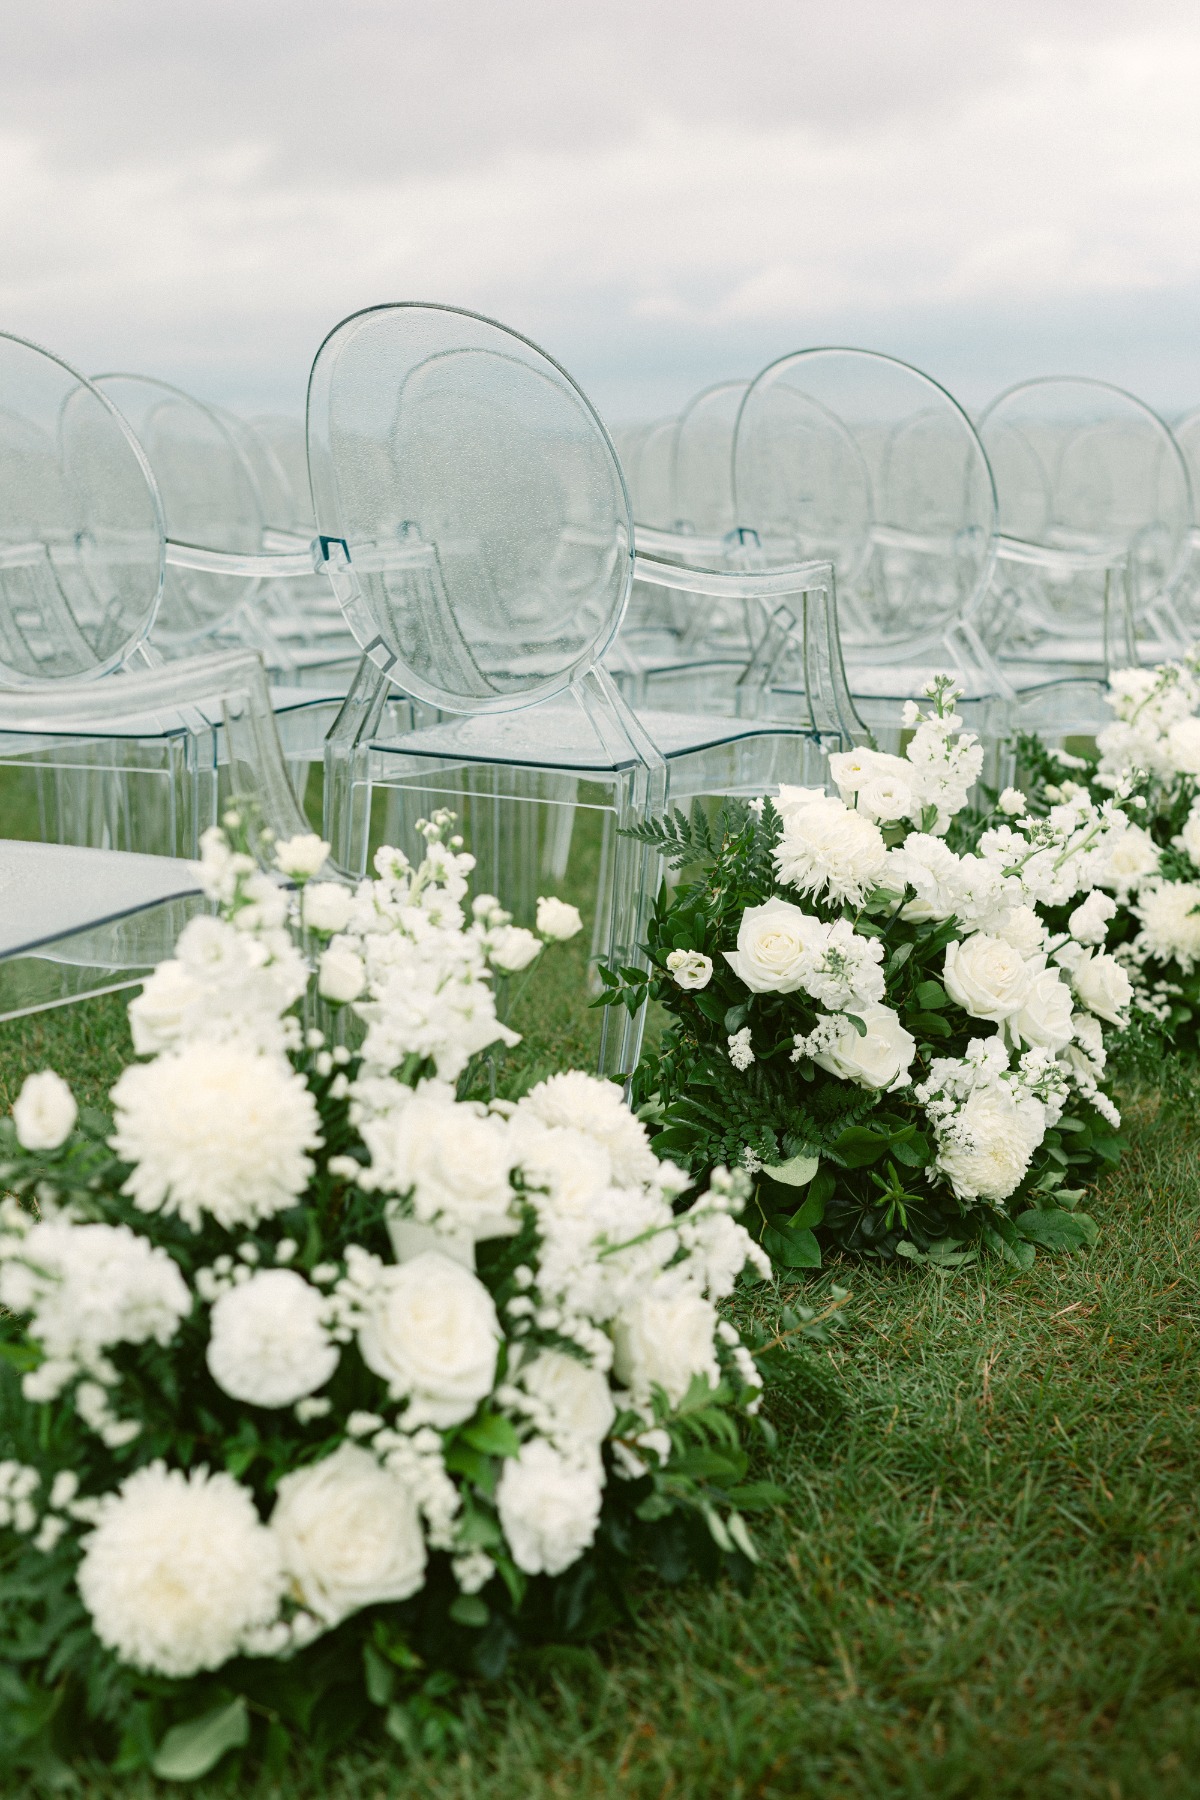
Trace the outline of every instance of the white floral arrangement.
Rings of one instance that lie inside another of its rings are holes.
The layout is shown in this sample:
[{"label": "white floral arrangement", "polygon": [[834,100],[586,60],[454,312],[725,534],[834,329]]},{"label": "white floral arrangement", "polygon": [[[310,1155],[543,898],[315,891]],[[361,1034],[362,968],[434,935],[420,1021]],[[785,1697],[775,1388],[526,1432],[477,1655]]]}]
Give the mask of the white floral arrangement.
[{"label": "white floral arrangement", "polygon": [[[315,837],[277,846],[271,871],[236,811],[204,840],[199,877],[217,912],[193,919],[128,1011],[138,1057],[112,1089],[112,1120],[77,1116],[72,1092],[53,1071],[28,1077],[0,1143],[7,1197],[0,1206],[0,1305],[33,1453],[0,1464],[0,1527],[8,1565],[58,1623],[37,1666],[72,1686],[79,1737],[164,1774],[199,1774],[268,1715],[284,1731],[333,1686],[350,1732],[374,1703],[396,1736],[408,1730],[402,1696],[440,1662],[495,1671],[520,1637],[553,1637],[617,1615],[638,1557],[734,1568],[756,1555],[742,1514],[775,1491],[747,1481],[740,1431],[759,1407],[763,1379],[751,1351],[719,1308],[741,1277],[767,1278],[770,1262],[738,1221],[750,1181],[720,1168],[685,1205],[690,1176],[657,1155],[618,1087],[580,1072],[557,1073],[511,1102],[464,1098],[487,1053],[517,1040],[497,1015],[494,973],[519,971],[581,927],[574,907],[544,898],[535,934],[517,927],[493,896],[467,897],[471,865],[445,814],[429,823],[420,865],[389,848],[355,889],[324,877],[328,847]],[[10,1749],[35,1713],[12,1689]]]},{"label": "white floral arrangement", "polygon": [[936,677],[904,714],[910,737],[903,756],[862,748],[829,757],[832,792],[791,786],[747,808],[727,807],[714,829],[699,810],[647,833],[677,867],[700,864],[702,875],[664,897],[650,925],[647,981],[607,971],[607,1001],[629,1003],[642,990],[667,1007],[673,1025],[636,1074],[633,1094],[659,1131],[655,1147],[685,1163],[695,1178],[722,1164],[744,1168],[757,1182],[750,1216],[775,1260],[814,1267],[829,1244],[884,1255],[960,1257],[983,1246],[1024,1264],[1036,1247],[1089,1243],[1095,1227],[1077,1208],[1089,1170],[1119,1151],[1119,1115],[1105,1084],[1109,1039],[1127,1025],[1135,992],[1126,967],[1103,947],[1114,903],[1107,891],[1135,829],[1118,797],[1075,789],[1038,814],[1016,790],[1006,790],[989,816],[966,811],[983,752],[954,709],[957,693],[948,677]]}]

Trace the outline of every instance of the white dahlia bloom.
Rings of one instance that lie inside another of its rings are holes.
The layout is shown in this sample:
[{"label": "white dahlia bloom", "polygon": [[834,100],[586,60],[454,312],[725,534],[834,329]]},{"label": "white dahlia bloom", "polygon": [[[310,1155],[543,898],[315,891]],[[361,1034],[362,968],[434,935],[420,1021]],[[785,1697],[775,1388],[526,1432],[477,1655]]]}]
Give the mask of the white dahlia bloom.
[{"label": "white dahlia bloom", "polygon": [[1138,949],[1161,960],[1176,960],[1184,972],[1190,974],[1200,961],[1200,883],[1176,883],[1162,881],[1143,887],[1132,910],[1141,927],[1136,941]]},{"label": "white dahlia bloom", "polygon": [[292,1591],[306,1608],[329,1627],[368,1605],[403,1600],[419,1590],[425,1578],[426,1552],[416,1500],[404,1480],[360,1446],[344,1442],[329,1457],[282,1477],[270,1523]]},{"label": "white dahlia bloom", "polygon": [[303,1080],[282,1060],[232,1044],[196,1042],[125,1070],[112,1091],[116,1127],[110,1143],[121,1158],[135,1165],[123,1189],[141,1211],[178,1214],[192,1230],[199,1230],[207,1213],[226,1230],[250,1226],[292,1205],[303,1192],[314,1169],[308,1152],[321,1142],[316,1104]]},{"label": "white dahlia bloom", "polygon": [[87,1536],[77,1578],[79,1590],[100,1641],[126,1663],[148,1672],[180,1678],[219,1667],[240,1651],[246,1639],[275,1620],[283,1591],[283,1571],[277,1540],[259,1520],[251,1494],[227,1473],[197,1469],[188,1474],[156,1462],[129,1475],[115,1494],[104,1498],[96,1528]]},{"label": "white dahlia bloom", "polygon": [[780,881],[814,897],[825,894],[831,902],[859,903],[883,877],[887,867],[887,851],[877,825],[820,790],[781,786],[776,803],[784,827],[774,855]]},{"label": "white dahlia bloom", "polygon": [[608,1153],[613,1181],[620,1186],[639,1185],[659,1180],[662,1166],[651,1148],[645,1127],[626,1105],[620,1088],[611,1082],[592,1077],[581,1071],[569,1071],[554,1075],[534,1087],[517,1105],[516,1118],[532,1117],[546,1126],[564,1127],[592,1139]]},{"label": "white dahlia bloom", "polygon": [[334,1374],[340,1355],[324,1326],[324,1297],[297,1272],[283,1268],[262,1270],[219,1296],[212,1309],[206,1364],[218,1386],[233,1398],[265,1408],[285,1407],[316,1391]]},{"label": "white dahlia bloom", "polygon": [[387,1382],[394,1399],[409,1398],[408,1421],[422,1420],[443,1428],[465,1421],[493,1388],[501,1332],[492,1298],[481,1282],[457,1262],[437,1252],[425,1252],[400,1265],[384,1268],[369,1299],[357,1337],[366,1366]]},{"label": "white dahlia bloom", "polygon": [[42,1151],[59,1148],[73,1130],[77,1116],[77,1106],[69,1086],[57,1073],[47,1070],[26,1077],[12,1111],[18,1142],[27,1150]]},{"label": "white dahlia bloom", "polygon": [[674,1406],[682,1401],[694,1377],[700,1375],[713,1387],[721,1379],[715,1344],[717,1317],[714,1306],[693,1287],[667,1273],[644,1285],[613,1323],[614,1370],[640,1403],[649,1401],[653,1387],[661,1388]]},{"label": "white dahlia bloom", "polygon": [[0,1240],[0,1303],[18,1313],[31,1314],[30,1333],[51,1360],[88,1366],[102,1348],[123,1342],[140,1343],[152,1339],[166,1346],[192,1307],[192,1296],[178,1267],[169,1254],[123,1224],[77,1223],[62,1213],[37,1222],[19,1236]]},{"label": "white dahlia bloom", "polygon": [[564,1458],[543,1439],[534,1439],[524,1445],[518,1458],[507,1460],[495,1493],[500,1522],[515,1561],[526,1573],[558,1575],[573,1564],[593,1542],[600,1518],[603,1476],[598,1457],[579,1462]]}]

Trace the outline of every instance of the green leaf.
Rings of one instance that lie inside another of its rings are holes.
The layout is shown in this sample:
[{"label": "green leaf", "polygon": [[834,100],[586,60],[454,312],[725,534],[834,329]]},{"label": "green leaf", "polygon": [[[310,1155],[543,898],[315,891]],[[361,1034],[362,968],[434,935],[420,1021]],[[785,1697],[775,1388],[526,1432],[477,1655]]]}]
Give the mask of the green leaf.
[{"label": "green leaf", "polygon": [[1023,1270],[1027,1270],[1032,1267],[1036,1257],[1035,1246],[1018,1235],[1012,1220],[993,1213],[990,1219],[980,1220],[980,1234],[984,1242],[1005,1261]]},{"label": "green leaf", "polygon": [[741,1510],[755,1510],[786,1503],[790,1497],[788,1491],[777,1484],[767,1481],[747,1483],[727,1491],[726,1497],[730,1504]]},{"label": "green leaf", "polygon": [[898,945],[889,957],[885,965],[885,974],[892,974],[899,970],[912,954],[914,946],[910,941]]},{"label": "green leaf", "polygon": [[864,1126],[850,1126],[839,1135],[832,1145],[834,1152],[850,1168],[861,1167],[878,1160],[888,1148],[889,1138],[879,1132]]},{"label": "green leaf", "polygon": [[790,1229],[808,1229],[820,1224],[824,1218],[826,1203],[824,1195],[814,1191],[815,1183],[804,1201],[788,1221]]},{"label": "green leaf", "polygon": [[806,1229],[789,1229],[785,1232],[771,1226],[765,1226],[762,1233],[762,1244],[773,1261],[790,1268],[820,1268],[822,1260],[820,1248],[813,1231]]},{"label": "green leaf", "polygon": [[930,1159],[930,1149],[925,1139],[917,1133],[912,1140],[894,1139],[890,1147],[891,1154],[901,1163],[909,1167],[916,1168],[926,1166]]},{"label": "green leaf", "polygon": [[746,1023],[749,1013],[749,1002],[742,1002],[731,1007],[726,1011],[723,1022],[726,1032],[731,1035],[740,1030]]},{"label": "green leaf", "polygon": [[1055,1208],[1031,1208],[1016,1217],[1014,1222],[1017,1232],[1025,1239],[1049,1250],[1073,1251],[1096,1242],[1099,1234],[1096,1222],[1086,1213],[1069,1212]]},{"label": "green leaf", "polygon": [[953,1033],[953,1029],[949,1022],[942,1018],[938,1014],[929,1012],[919,1012],[907,1015],[907,1025],[915,1033],[928,1038],[949,1038]]},{"label": "green leaf", "polygon": [[798,1187],[807,1185],[816,1173],[820,1162],[819,1156],[801,1152],[781,1164],[771,1165],[764,1165],[763,1172],[773,1180],[785,1185]]},{"label": "green leaf", "polygon": [[372,1704],[382,1708],[390,1705],[394,1694],[396,1678],[395,1668],[370,1643],[363,1646],[364,1682],[367,1694]]},{"label": "green leaf", "polygon": [[450,1606],[449,1615],[452,1620],[461,1625],[477,1629],[486,1626],[490,1617],[490,1611],[486,1603],[477,1595],[460,1594]]},{"label": "green leaf", "polygon": [[949,1003],[947,993],[939,982],[932,980],[924,980],[915,989],[915,998],[919,1006],[926,1011],[938,1011]]},{"label": "green leaf", "polygon": [[249,1740],[250,1723],[246,1700],[240,1696],[232,1701],[171,1729],[165,1735],[154,1757],[152,1771],[161,1779],[175,1781],[192,1781],[209,1772],[230,1749],[243,1747]]},{"label": "green leaf", "polygon": [[463,1429],[461,1436],[466,1443],[484,1455],[514,1457],[520,1453],[520,1440],[512,1423],[501,1415],[487,1412],[481,1419]]}]

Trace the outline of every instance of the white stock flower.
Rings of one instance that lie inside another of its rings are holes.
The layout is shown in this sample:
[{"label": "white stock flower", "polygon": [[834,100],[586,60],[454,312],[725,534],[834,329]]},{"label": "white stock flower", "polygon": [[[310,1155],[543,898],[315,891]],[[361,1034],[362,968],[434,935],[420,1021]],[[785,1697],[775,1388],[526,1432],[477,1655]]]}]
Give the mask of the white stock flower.
[{"label": "white stock flower", "polygon": [[141,1211],[178,1214],[191,1229],[198,1230],[206,1213],[226,1229],[252,1225],[293,1204],[304,1191],[314,1166],[307,1152],[320,1144],[319,1114],[305,1082],[281,1059],[257,1054],[236,1045],[198,1042],[164,1054],[149,1064],[128,1066],[112,1090],[116,1128],[110,1142],[119,1157],[135,1165],[123,1188]]},{"label": "white stock flower", "polygon": [[52,1360],[89,1366],[99,1350],[119,1342],[140,1343],[152,1339],[166,1346],[192,1307],[192,1295],[172,1256],[124,1224],[78,1223],[61,1214],[35,1222],[21,1237],[2,1245],[0,1265],[0,1303],[18,1313],[31,1313],[30,1334]]},{"label": "white stock flower", "polygon": [[558,898],[540,896],[537,901],[536,916],[536,929],[541,936],[550,941],[566,941],[578,934],[582,929],[582,919],[577,907]]},{"label": "white stock flower", "polygon": [[998,803],[1001,811],[1011,818],[1023,815],[1027,810],[1027,801],[1025,795],[1013,787],[1006,787],[1000,795]]},{"label": "white stock flower", "polygon": [[916,1048],[915,1038],[902,1026],[896,1012],[886,1005],[876,1004],[861,1008],[855,1015],[866,1027],[865,1035],[859,1033],[850,1019],[839,1022],[841,1029],[836,1037],[813,1056],[812,1060],[837,1077],[874,1090],[892,1089],[904,1085]]},{"label": "white stock flower", "polygon": [[287,1576],[301,1603],[328,1626],[369,1605],[403,1600],[419,1590],[425,1576],[426,1552],[416,1501],[407,1484],[362,1447],[344,1442],[329,1456],[282,1477],[269,1527],[278,1544]]},{"label": "white stock flower", "polygon": [[721,1377],[714,1342],[718,1318],[712,1304],[677,1278],[665,1273],[644,1286],[613,1323],[614,1371],[641,1404],[649,1401],[653,1387],[662,1388],[672,1406],[681,1403],[696,1375],[715,1387]]},{"label": "white stock flower", "polygon": [[1078,998],[1089,1011],[1117,1026],[1124,1026],[1128,1007],[1133,999],[1133,987],[1127,972],[1113,956],[1103,953],[1088,956],[1077,964],[1071,976],[1072,985]]},{"label": "white stock flower", "polygon": [[713,970],[713,964],[710,958],[701,952],[677,949],[669,953],[666,960],[667,970],[680,988],[687,991],[700,990],[709,984]]},{"label": "white stock flower", "polygon": [[286,1268],[257,1271],[250,1279],[225,1291],[213,1304],[206,1360],[214,1381],[231,1397],[256,1406],[274,1408],[288,1406],[324,1385],[337,1367],[340,1353],[323,1326],[324,1297],[297,1273]]},{"label": "white stock flower", "polygon": [[421,1418],[443,1429],[466,1420],[492,1389],[501,1334],[494,1304],[485,1286],[460,1264],[436,1252],[426,1252],[401,1265],[385,1268],[368,1302],[357,1340],[365,1364],[387,1382],[394,1399],[410,1399],[409,1419]]},{"label": "white stock flower", "polygon": [[906,759],[866,748],[831,755],[829,761],[830,773],[843,802],[854,805],[858,811],[873,820],[891,824],[919,812],[920,806],[913,793],[914,768]]},{"label": "white stock flower", "polygon": [[813,955],[828,937],[828,927],[813,915],[776,896],[761,904],[746,908],[740,919],[736,950],[723,953],[735,974],[753,992],[791,993],[802,987]]},{"label": "white stock flower", "polygon": [[565,1071],[537,1084],[518,1104],[515,1117],[531,1116],[545,1125],[565,1127],[595,1140],[609,1155],[613,1181],[620,1186],[632,1186],[657,1181],[662,1168],[650,1145],[645,1126],[627,1107],[621,1089],[613,1083],[576,1071]]},{"label": "white stock flower", "polygon": [[40,1151],[56,1149],[63,1144],[73,1129],[77,1118],[77,1106],[69,1086],[57,1073],[47,1070],[26,1077],[12,1111],[18,1142],[27,1150]]},{"label": "white stock flower", "polygon": [[1177,840],[1179,847],[1183,849],[1194,865],[1200,868],[1200,808],[1194,802]]},{"label": "white stock flower", "polygon": [[1143,887],[1132,910],[1141,927],[1137,941],[1138,948],[1161,960],[1176,960],[1185,974],[1190,974],[1200,961],[1200,883],[1182,883],[1157,881]]},{"label": "white stock flower", "polygon": [[354,897],[349,888],[337,882],[321,882],[306,885],[302,896],[301,912],[304,925],[311,930],[332,934],[345,930],[353,911]]},{"label": "white stock flower", "polygon": [[597,1449],[611,1429],[615,1418],[615,1408],[607,1378],[601,1371],[584,1363],[578,1358],[554,1349],[542,1349],[520,1371],[518,1379],[522,1388],[549,1410],[549,1433],[561,1449],[581,1445]]},{"label": "white stock flower", "polygon": [[831,902],[860,903],[883,876],[887,866],[887,852],[878,826],[821,790],[782,786],[775,803],[782,822],[782,833],[774,854],[780,881],[814,897],[825,893]]},{"label": "white stock flower", "polygon": [[365,965],[356,952],[349,947],[333,945],[323,952],[318,963],[318,990],[323,997],[336,1004],[347,1004],[359,998],[366,986],[367,977]]},{"label": "white stock flower", "polygon": [[1108,925],[1117,912],[1116,902],[1100,888],[1091,891],[1080,905],[1069,915],[1068,928],[1073,939],[1080,944],[1098,946],[1105,942]]},{"label": "white stock flower", "polygon": [[565,1459],[544,1440],[535,1438],[524,1444],[518,1457],[506,1461],[495,1493],[500,1522],[515,1562],[528,1574],[558,1575],[572,1565],[593,1542],[600,1519],[603,1475],[598,1457],[582,1462]]},{"label": "white stock flower", "polygon": [[283,1051],[296,1022],[281,1018],[307,988],[309,968],[286,932],[257,933],[239,930],[223,919],[200,916],[189,921],[177,941],[174,956],[158,966],[127,1010],[135,1049],[139,1055],[155,1054],[186,1040],[237,1041],[255,1049]]},{"label": "white stock flower", "polygon": [[314,833],[296,835],[276,845],[275,856],[276,866],[285,874],[297,880],[306,880],[320,873],[328,858],[331,846]]},{"label": "white stock flower", "polygon": [[1030,986],[1031,972],[1020,952],[1003,939],[980,932],[962,941],[953,941],[947,946],[944,959],[943,982],[950,997],[973,1017],[1000,1022],[1012,1016],[1023,1005]]},{"label": "white stock flower", "polygon": [[97,1526],[86,1538],[77,1581],[98,1638],[124,1662],[148,1672],[181,1678],[218,1668],[239,1652],[248,1635],[275,1620],[283,1590],[283,1574],[277,1540],[259,1520],[251,1493],[226,1472],[168,1470],[160,1460],[136,1471],[103,1501]]},{"label": "white stock flower", "polygon": [[509,1177],[515,1159],[506,1122],[469,1103],[458,1103],[449,1084],[424,1083],[378,1119],[363,1120],[359,1128],[372,1160],[361,1179],[362,1186],[400,1195],[411,1195],[414,1217],[425,1224],[441,1220],[451,1232],[462,1232],[474,1239],[510,1234],[518,1228],[513,1213],[513,1194]]},{"label": "white stock flower", "polygon": [[1200,775],[1200,718],[1190,717],[1179,720],[1170,726],[1167,736],[1167,753],[1171,766],[1181,774]]},{"label": "white stock flower", "polygon": [[1058,968],[1049,967],[1032,974],[1022,1005],[1008,1021],[1013,1040],[1020,1043],[1044,1046],[1056,1054],[1067,1047],[1073,1035],[1072,1001],[1070,990],[1061,978]]}]

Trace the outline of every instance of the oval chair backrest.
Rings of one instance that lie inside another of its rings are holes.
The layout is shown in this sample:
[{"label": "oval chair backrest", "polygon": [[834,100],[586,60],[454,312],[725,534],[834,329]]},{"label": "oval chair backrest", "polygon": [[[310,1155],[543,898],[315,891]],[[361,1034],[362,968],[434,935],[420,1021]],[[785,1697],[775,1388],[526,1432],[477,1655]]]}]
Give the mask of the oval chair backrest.
[{"label": "oval chair backrest", "polygon": [[732,461],[734,434],[741,403],[750,384],[746,379],[718,383],[696,395],[680,415],[675,448],[675,466],[673,484],[676,527],[707,536],[723,536],[738,525],[734,500]]},{"label": "oval chair backrest", "polygon": [[164,574],[164,530],[161,506],[151,471],[130,428],[112,403],[83,376],[45,350],[9,334],[0,334],[0,683],[11,686],[99,678],[120,666],[148,633],[159,604]]},{"label": "oval chair backrest", "polygon": [[676,453],[680,426],[679,418],[673,416],[655,421],[643,430],[629,473],[632,508],[637,524],[657,530],[674,531],[678,523],[675,492]]},{"label": "oval chair backrest", "polygon": [[1185,457],[1167,425],[1138,398],[1110,384],[1085,378],[1049,377],[1018,384],[998,396],[979,416],[978,428],[992,466],[998,494],[1000,531],[1004,535],[1051,551],[1130,555],[1135,609],[1141,610],[1174,585],[1187,558],[1192,514],[1191,489]]},{"label": "oval chair backrest", "polygon": [[290,529],[303,532],[314,530],[314,523],[308,467],[305,425],[302,418],[283,415],[261,415],[250,421],[260,439],[268,445],[287,483],[291,504]]},{"label": "oval chair backrest", "polygon": [[[154,473],[162,502],[167,536],[174,542],[249,555],[262,549],[263,505],[254,474],[229,425],[212,409],[180,389],[152,378],[128,374],[105,374],[94,381],[128,420]],[[218,631],[258,591],[255,579],[171,566],[167,571],[162,602],[153,632],[154,640],[170,647],[194,643]]]},{"label": "oval chair backrest", "polygon": [[737,525],[756,530],[769,563],[828,558],[836,569],[842,644],[858,658],[884,660],[932,643],[978,607],[988,583],[995,556],[996,501],[986,456],[967,414],[947,391],[921,371],[880,353],[827,347],[790,354],[761,372],[744,395],[735,430],[733,468]]},{"label": "oval chair backrest", "polygon": [[629,595],[632,561],[632,518],[620,465],[599,416],[570,377],[537,347],[493,321],[449,307],[400,302],[358,313],[337,326],[319,350],[310,379],[308,417],[309,460],[319,533],[347,543],[354,593],[344,608],[358,641],[407,693],[451,711],[499,710],[527,705],[560,691],[597,663],[618,629]]}]

